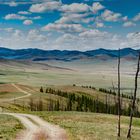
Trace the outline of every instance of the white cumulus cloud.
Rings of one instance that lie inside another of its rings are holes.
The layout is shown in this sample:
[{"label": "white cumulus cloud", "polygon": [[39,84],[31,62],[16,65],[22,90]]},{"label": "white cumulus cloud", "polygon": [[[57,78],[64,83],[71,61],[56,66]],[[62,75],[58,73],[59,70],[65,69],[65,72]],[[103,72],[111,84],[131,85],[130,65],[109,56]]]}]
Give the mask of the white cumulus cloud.
[{"label": "white cumulus cloud", "polygon": [[98,2],[94,2],[92,6],[92,11],[95,13],[99,11],[100,10],[104,9],[105,7]]},{"label": "white cumulus cloud", "polygon": [[29,25],[33,24],[33,21],[31,20],[26,20],[22,23],[25,25]]},{"label": "white cumulus cloud", "polygon": [[34,29],[32,31],[31,29],[28,33],[28,36],[27,37],[29,41],[46,41],[47,39],[47,37],[41,34],[40,33],[38,30]]},{"label": "white cumulus cloud", "polygon": [[66,12],[77,13],[84,12],[88,12],[90,8],[87,4],[79,3],[73,3],[69,5],[62,5],[61,7],[61,11]]},{"label": "white cumulus cloud", "polygon": [[27,11],[19,11],[18,14],[25,15],[30,15],[31,13]]},{"label": "white cumulus cloud", "polygon": [[126,27],[136,26],[136,24],[130,21],[128,21],[124,23],[123,26]]},{"label": "white cumulus cloud", "polygon": [[38,4],[34,4],[30,7],[29,11],[33,13],[43,13],[47,11],[49,11],[58,10],[61,4],[61,3],[56,1],[52,1],[50,2],[46,2]]},{"label": "white cumulus cloud", "polygon": [[100,28],[105,27],[104,24],[105,23],[97,22],[96,25],[97,28]]},{"label": "white cumulus cloud", "polygon": [[109,34],[106,32],[102,32],[96,29],[92,29],[87,31],[86,31],[79,34],[80,37],[89,38],[94,38],[103,37],[107,37],[105,36]]},{"label": "white cumulus cloud", "polygon": [[92,17],[86,17],[89,15],[86,13],[83,14],[79,13],[75,13],[67,14],[69,13],[65,14],[60,18],[60,19],[55,22],[58,23],[62,23],[60,24],[65,23],[87,23],[92,22],[94,18]]},{"label": "white cumulus cloud", "polygon": [[17,5],[19,4],[14,1],[10,2],[9,5],[10,7],[14,7],[19,6]]},{"label": "white cumulus cloud", "polygon": [[25,18],[27,17],[16,14],[9,14],[4,17],[6,20],[16,20],[14,19],[22,20],[27,19]]},{"label": "white cumulus cloud", "polygon": [[61,24],[53,23],[55,24],[51,23],[42,28],[43,31],[50,31],[65,32],[69,32],[73,33],[82,32],[84,29],[81,24]]},{"label": "white cumulus cloud", "polygon": [[139,13],[132,19],[135,21],[140,21],[140,13]]},{"label": "white cumulus cloud", "polygon": [[109,10],[105,10],[101,15],[101,17],[104,19],[102,20],[115,22],[117,21],[121,18],[121,14],[119,13],[115,13]]}]

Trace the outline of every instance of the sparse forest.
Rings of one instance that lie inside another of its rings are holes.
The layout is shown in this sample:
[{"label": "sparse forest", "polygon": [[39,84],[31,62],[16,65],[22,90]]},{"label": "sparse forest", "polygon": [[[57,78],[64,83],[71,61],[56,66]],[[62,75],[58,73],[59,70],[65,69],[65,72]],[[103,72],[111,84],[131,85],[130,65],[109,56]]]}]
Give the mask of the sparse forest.
[{"label": "sparse forest", "polygon": [[[117,101],[114,102],[117,102],[113,105],[108,101],[112,100],[108,98],[110,98],[109,94],[114,95],[114,97],[117,96],[116,93],[115,93],[110,90],[108,91],[104,89],[100,88],[99,91],[101,91],[106,94],[106,99],[105,97],[104,102],[100,101],[97,95],[97,98],[93,98],[92,96],[88,95],[83,95],[79,93],[78,95],[77,93],[65,92],[60,90],[56,90],[51,88],[44,88],[45,93],[44,91],[42,94],[52,94],[57,95],[66,99],[66,101],[67,102],[63,103],[63,100],[59,100],[53,101],[54,100],[49,101],[47,110],[52,111],[74,111],[91,112],[102,113],[113,114],[117,115],[118,107]],[[121,115],[129,116],[130,114],[131,106],[129,103],[129,106],[124,108],[122,108],[122,112]],[[134,116],[136,117],[140,117],[140,112],[137,110],[135,110]],[[128,96],[126,96],[122,94],[121,98],[126,98],[130,100],[134,99],[133,98]],[[113,99],[116,100],[116,98]],[[42,87],[41,88],[42,90]]]}]

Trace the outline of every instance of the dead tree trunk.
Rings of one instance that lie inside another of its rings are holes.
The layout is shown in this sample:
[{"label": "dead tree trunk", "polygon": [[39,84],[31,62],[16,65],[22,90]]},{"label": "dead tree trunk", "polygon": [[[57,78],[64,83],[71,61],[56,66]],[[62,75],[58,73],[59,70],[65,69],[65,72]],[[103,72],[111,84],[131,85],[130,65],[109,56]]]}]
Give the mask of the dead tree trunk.
[{"label": "dead tree trunk", "polygon": [[120,94],[120,48],[118,51],[118,132],[117,136],[120,137],[120,128],[121,114],[121,107]]},{"label": "dead tree trunk", "polygon": [[129,128],[128,131],[127,138],[131,138],[131,128],[134,114],[135,109],[135,105],[137,94],[137,90],[138,76],[140,68],[140,53],[139,51],[139,56],[137,65],[137,69],[135,77],[135,86],[133,98],[131,111],[130,118]]}]

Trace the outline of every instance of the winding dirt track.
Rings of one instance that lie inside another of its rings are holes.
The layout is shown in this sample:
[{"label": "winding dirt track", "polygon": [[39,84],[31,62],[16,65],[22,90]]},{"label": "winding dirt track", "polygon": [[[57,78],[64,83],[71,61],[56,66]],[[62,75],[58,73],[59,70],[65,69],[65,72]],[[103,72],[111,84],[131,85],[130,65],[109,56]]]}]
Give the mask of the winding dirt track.
[{"label": "winding dirt track", "polygon": [[19,135],[16,140],[67,140],[66,132],[61,128],[59,126],[53,125],[49,123],[34,115],[25,114],[13,113],[1,113],[3,114],[10,115],[15,117],[20,120],[23,125],[25,126],[26,130]]},{"label": "winding dirt track", "polygon": [[[22,132],[23,133],[19,135],[16,140],[67,140],[67,136],[65,131],[61,128],[60,127],[49,123],[43,120],[37,116],[33,115],[26,114],[14,113],[0,113],[0,114],[4,114],[13,116],[20,120],[23,125],[25,126],[26,130]],[[32,95],[26,91],[25,91],[17,86],[18,85],[12,84],[15,88],[16,88],[21,92],[25,93],[26,95],[12,99],[7,99],[7,101],[11,101],[17,99],[21,99]]]},{"label": "winding dirt track", "polygon": [[0,100],[0,102],[8,102],[16,100],[25,98],[31,96],[31,93],[29,93],[26,91],[25,91],[17,86],[16,84],[10,84],[14,87],[20,92],[24,93],[25,95],[18,97],[7,99]]}]

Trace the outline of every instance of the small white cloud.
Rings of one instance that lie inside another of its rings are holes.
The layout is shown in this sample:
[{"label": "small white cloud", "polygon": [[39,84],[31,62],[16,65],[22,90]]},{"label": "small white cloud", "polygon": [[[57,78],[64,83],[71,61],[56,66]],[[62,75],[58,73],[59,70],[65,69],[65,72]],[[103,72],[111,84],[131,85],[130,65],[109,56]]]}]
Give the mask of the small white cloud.
[{"label": "small white cloud", "polygon": [[27,17],[16,14],[9,14],[4,17],[6,20],[16,20],[14,19],[22,20],[27,19],[25,18]]},{"label": "small white cloud", "polygon": [[25,25],[29,25],[33,24],[33,21],[31,20],[26,20],[22,23]]},{"label": "small white cloud", "polygon": [[128,19],[127,15],[126,17],[125,15],[122,19],[123,21],[127,21]]},{"label": "small white cloud", "polygon": [[104,27],[104,23],[98,22],[97,21],[96,26],[97,28],[101,28]]},{"label": "small white cloud", "polygon": [[37,20],[43,18],[40,16],[36,16],[31,18],[34,20]]},{"label": "small white cloud", "polygon": [[125,27],[137,26],[136,25],[136,24],[130,21],[126,22],[122,25]]},{"label": "small white cloud", "polygon": [[46,2],[38,4],[34,4],[30,7],[29,11],[33,13],[42,13],[48,11],[58,10],[61,4],[61,3],[56,1],[52,1],[50,2]]},{"label": "small white cloud", "polygon": [[30,20],[37,20],[43,18],[40,16],[31,17],[18,14],[9,14],[5,16],[4,19],[7,20],[25,20],[29,19]]},{"label": "small white cloud", "polygon": [[92,6],[92,11],[95,13],[105,8],[105,7],[98,2],[94,2]]},{"label": "small white cloud", "polygon": [[17,3],[13,1],[9,3],[10,8],[11,7],[15,7],[18,6],[18,3]]},{"label": "small white cloud", "polygon": [[104,19],[102,20],[115,22],[118,21],[120,19],[121,15],[120,13],[115,13],[109,10],[105,10],[101,15],[101,17]]},{"label": "small white cloud", "polygon": [[25,15],[30,15],[31,13],[27,11],[19,11],[18,14]]},{"label": "small white cloud", "polygon": [[69,5],[65,5],[61,6],[61,11],[66,12],[77,13],[84,12],[88,12],[90,8],[87,4],[79,3],[73,3]]},{"label": "small white cloud", "polygon": [[57,23],[61,23],[59,24],[66,23],[88,23],[92,21],[93,21],[93,17],[86,17],[89,15],[86,13],[83,14],[79,13],[81,14],[77,13],[66,13],[68,14],[65,13],[60,19],[55,22]]},{"label": "small white cloud", "polygon": [[135,21],[139,21],[140,19],[140,13],[139,13],[132,19]]},{"label": "small white cloud", "polygon": [[42,28],[43,31],[51,31],[64,32],[68,32],[75,33],[84,31],[84,29],[81,24],[59,24],[53,23],[55,24],[51,23]]},{"label": "small white cloud", "polygon": [[79,34],[80,37],[88,38],[92,38],[103,37],[103,38],[107,36],[105,35],[109,34],[106,32],[102,32],[96,29],[93,29],[86,31]]}]

